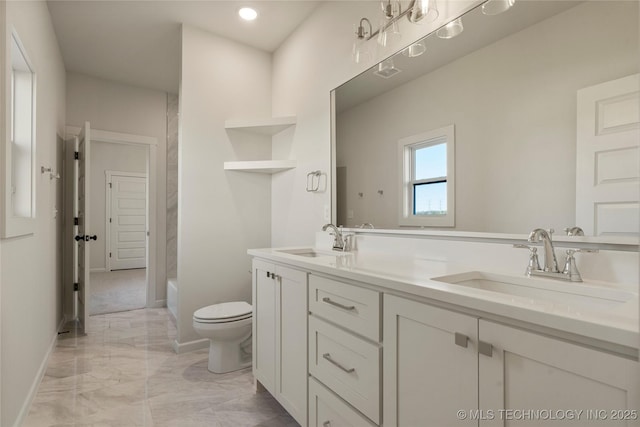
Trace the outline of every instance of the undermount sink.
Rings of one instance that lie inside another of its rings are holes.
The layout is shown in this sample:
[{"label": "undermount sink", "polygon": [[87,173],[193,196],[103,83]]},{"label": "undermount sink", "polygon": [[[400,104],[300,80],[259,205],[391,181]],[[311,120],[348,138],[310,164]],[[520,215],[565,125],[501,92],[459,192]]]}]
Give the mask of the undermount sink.
[{"label": "undermount sink", "polygon": [[318,250],[314,248],[302,248],[298,249],[280,249],[276,251],[283,253],[305,257],[316,257],[337,256],[347,254],[347,253],[335,251],[331,252],[332,251],[326,251]]},{"label": "undermount sink", "polygon": [[635,294],[627,291],[582,283],[576,283],[524,277],[517,277],[474,271],[463,273],[432,278],[432,280],[488,291],[495,292],[507,295],[575,306],[584,306],[592,308],[614,308],[621,305],[634,298]]}]

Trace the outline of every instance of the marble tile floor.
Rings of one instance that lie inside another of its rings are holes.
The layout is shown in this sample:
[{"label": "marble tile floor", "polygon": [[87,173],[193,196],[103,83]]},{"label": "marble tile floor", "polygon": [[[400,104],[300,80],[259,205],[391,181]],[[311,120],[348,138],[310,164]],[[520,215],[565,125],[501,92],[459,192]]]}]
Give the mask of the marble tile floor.
[{"label": "marble tile floor", "polygon": [[159,309],[145,309],[90,317],[85,336],[61,339],[51,356],[47,369],[23,427],[69,427],[73,426],[118,427],[150,426],[159,427],[293,427],[298,425],[284,410],[268,392],[254,392],[251,368],[220,375],[207,371],[208,351],[202,350],[176,355],[170,346],[177,333],[165,308]]}]

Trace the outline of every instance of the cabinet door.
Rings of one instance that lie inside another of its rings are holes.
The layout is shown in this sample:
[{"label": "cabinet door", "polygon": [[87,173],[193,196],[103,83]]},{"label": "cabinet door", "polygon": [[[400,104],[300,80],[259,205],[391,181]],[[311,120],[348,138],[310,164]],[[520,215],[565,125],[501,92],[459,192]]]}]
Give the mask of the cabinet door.
[{"label": "cabinet door", "polygon": [[307,301],[307,273],[281,266],[276,266],[276,280],[278,284],[278,291],[276,310],[279,314],[276,342],[278,342],[276,360],[278,361],[276,371],[277,379],[277,392],[276,396],[285,409],[304,427],[307,423],[307,320],[308,316]]},{"label": "cabinet door", "polygon": [[[485,415],[493,410],[493,416],[481,422],[481,426],[538,426],[560,425],[564,426],[601,425],[629,426],[638,425],[638,420],[617,421],[611,418],[619,416],[635,419],[632,413],[623,411],[636,409],[639,400],[637,362],[622,357],[511,327],[487,321],[481,320],[479,324],[479,335],[481,340],[492,345],[491,357],[479,354],[479,365],[480,407]],[[525,415],[515,410],[582,411],[571,415],[574,419],[544,420],[546,412],[541,411],[538,419],[522,419]]]},{"label": "cabinet door", "polygon": [[277,321],[276,305],[277,287],[275,279],[271,278],[271,273],[275,273],[275,265],[254,259],[253,264],[253,369],[254,377],[268,390],[275,395],[276,363],[276,343]]},{"label": "cabinet door", "polygon": [[384,295],[384,346],[383,379],[384,427],[449,426],[477,425],[477,421],[471,419],[461,420],[457,419],[457,411],[478,408],[477,319],[472,317],[401,298]]}]

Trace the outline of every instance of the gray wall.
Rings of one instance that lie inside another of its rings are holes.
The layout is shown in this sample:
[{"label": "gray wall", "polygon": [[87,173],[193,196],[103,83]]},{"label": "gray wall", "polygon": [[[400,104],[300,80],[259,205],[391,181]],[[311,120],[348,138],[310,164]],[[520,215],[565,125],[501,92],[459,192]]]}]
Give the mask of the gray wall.
[{"label": "gray wall", "polygon": [[[26,413],[30,398],[37,388],[40,377],[44,372],[48,355],[56,341],[58,327],[62,320],[61,299],[62,292],[61,269],[61,240],[62,214],[54,215],[54,209],[61,209],[62,180],[50,180],[49,175],[39,173],[40,165],[62,171],[62,140],[65,122],[65,70],[47,7],[45,2],[12,2],[3,2],[0,8],[6,7],[6,20],[0,28],[15,28],[35,69],[37,82],[36,127],[36,222],[34,234],[0,241],[1,250],[0,261],[1,306],[0,311],[1,386],[0,426],[19,425]],[[0,52],[4,53],[4,47],[0,47]],[[1,67],[7,66],[3,60]]]},{"label": "gray wall", "polygon": [[246,254],[248,248],[270,246],[270,231],[271,175],[226,171],[222,167],[225,161],[246,160],[249,155],[270,159],[270,141],[262,138],[253,138],[234,132],[227,132],[224,127],[225,120],[271,117],[271,56],[267,53],[185,25],[182,34],[182,61],[180,107],[178,232],[178,345],[198,339],[192,327],[192,317],[195,310],[207,305],[228,301],[251,301],[250,257]]}]

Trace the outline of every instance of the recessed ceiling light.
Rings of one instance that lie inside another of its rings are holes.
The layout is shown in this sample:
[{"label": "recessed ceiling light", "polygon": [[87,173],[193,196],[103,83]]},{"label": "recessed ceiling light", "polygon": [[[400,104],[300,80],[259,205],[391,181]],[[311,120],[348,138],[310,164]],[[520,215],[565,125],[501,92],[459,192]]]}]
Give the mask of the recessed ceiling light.
[{"label": "recessed ceiling light", "polygon": [[257,18],[257,14],[256,10],[253,9],[248,7],[245,7],[240,9],[238,13],[241,18],[245,20],[250,21],[254,20]]}]

